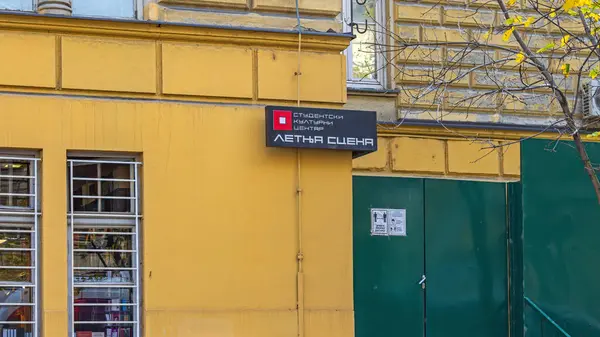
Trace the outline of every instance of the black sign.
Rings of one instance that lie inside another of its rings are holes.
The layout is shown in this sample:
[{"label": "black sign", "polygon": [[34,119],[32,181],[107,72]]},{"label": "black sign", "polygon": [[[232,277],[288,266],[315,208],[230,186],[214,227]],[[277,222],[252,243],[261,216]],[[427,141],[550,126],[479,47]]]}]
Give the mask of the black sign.
[{"label": "black sign", "polygon": [[355,158],[377,150],[376,112],[372,111],[340,110],[328,109],[284,107],[266,106],[266,146],[273,147],[306,148],[344,150],[351,150]]}]

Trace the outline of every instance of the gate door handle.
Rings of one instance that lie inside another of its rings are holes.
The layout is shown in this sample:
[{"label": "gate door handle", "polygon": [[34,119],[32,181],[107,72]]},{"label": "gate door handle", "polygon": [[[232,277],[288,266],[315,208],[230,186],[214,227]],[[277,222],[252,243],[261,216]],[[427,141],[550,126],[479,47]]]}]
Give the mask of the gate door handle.
[{"label": "gate door handle", "polygon": [[426,280],[426,276],[424,275],[422,275],[422,277],[420,281],[418,283],[419,285],[423,285]]}]

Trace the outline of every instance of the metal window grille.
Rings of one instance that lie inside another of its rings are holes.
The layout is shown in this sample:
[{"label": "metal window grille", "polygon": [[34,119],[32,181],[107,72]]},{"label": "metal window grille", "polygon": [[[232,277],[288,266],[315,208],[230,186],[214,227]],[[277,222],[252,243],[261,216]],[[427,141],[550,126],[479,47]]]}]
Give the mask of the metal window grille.
[{"label": "metal window grille", "polygon": [[68,217],[69,227],[70,301],[71,305],[70,318],[72,336],[140,337],[140,276],[139,265],[140,230],[139,169],[140,163],[131,161],[94,160],[73,158],[68,160],[69,192],[69,210]]},{"label": "metal window grille", "polygon": [[38,158],[30,157],[0,156],[0,336],[14,336],[37,337],[39,332],[39,313],[38,309],[39,297],[38,285],[39,273],[39,258],[38,254],[39,240],[39,197]]}]

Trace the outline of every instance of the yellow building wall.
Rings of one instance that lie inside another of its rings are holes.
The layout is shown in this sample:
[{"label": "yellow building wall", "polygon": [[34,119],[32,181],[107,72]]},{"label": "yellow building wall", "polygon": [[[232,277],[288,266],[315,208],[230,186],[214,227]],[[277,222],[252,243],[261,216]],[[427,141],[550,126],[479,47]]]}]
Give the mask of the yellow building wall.
[{"label": "yellow building wall", "polygon": [[400,131],[395,134],[381,134],[378,141],[378,151],[353,160],[354,174],[362,175],[416,176],[460,179],[477,179],[511,181],[520,179],[520,144],[513,138],[505,138],[500,135],[488,140],[478,140],[444,136],[444,132],[438,129],[438,134],[423,135]]},{"label": "yellow building wall", "polygon": [[[42,181],[41,283],[43,336],[67,336],[68,327],[66,160],[69,151],[113,151],[139,153],[142,160],[142,187],[143,336],[164,336],[268,336],[353,337],[351,152],[300,150],[300,166],[294,149],[265,148],[264,104],[295,104],[297,60],[293,54],[297,37],[293,35],[249,32],[69,19],[24,17],[2,14],[0,42],[8,51],[0,54],[0,149],[29,149],[41,151]],[[340,107],[345,100],[345,59],[340,53],[348,43],[347,38],[305,36],[300,94],[304,105]],[[302,274],[298,277],[298,242],[302,242]],[[302,199],[298,207],[296,174],[300,175]]]},{"label": "yellow building wall", "polygon": [[[228,26],[238,26],[258,28],[297,29],[296,6],[296,0],[150,0],[145,4],[144,19],[157,21],[208,24]],[[322,32],[332,30],[336,32],[342,32],[342,21],[338,16],[342,9],[342,0],[299,0],[299,12],[301,16],[301,25],[306,28]]]}]

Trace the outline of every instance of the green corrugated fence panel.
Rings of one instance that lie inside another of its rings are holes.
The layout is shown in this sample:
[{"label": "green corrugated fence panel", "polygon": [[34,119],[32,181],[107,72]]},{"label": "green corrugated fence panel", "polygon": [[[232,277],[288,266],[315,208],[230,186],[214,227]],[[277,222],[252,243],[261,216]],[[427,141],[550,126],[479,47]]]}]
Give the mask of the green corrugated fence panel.
[{"label": "green corrugated fence panel", "polygon": [[[571,336],[600,336],[600,207],[597,203],[592,187],[572,142],[540,140],[527,140],[522,143],[522,168],[524,248],[524,293]],[[556,332],[539,314],[526,306],[525,317],[526,337],[553,337]],[[600,163],[600,144],[586,144],[591,160],[597,164]]]}]

